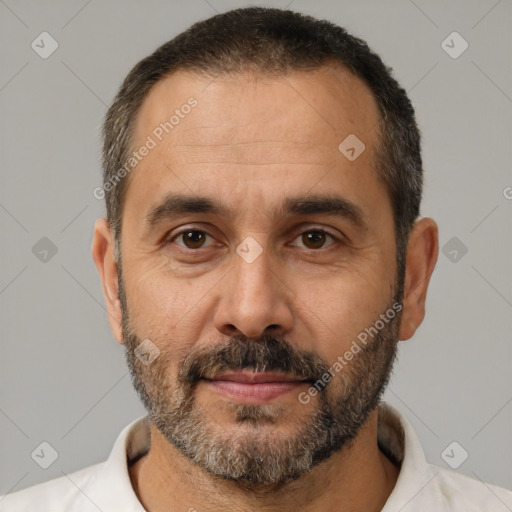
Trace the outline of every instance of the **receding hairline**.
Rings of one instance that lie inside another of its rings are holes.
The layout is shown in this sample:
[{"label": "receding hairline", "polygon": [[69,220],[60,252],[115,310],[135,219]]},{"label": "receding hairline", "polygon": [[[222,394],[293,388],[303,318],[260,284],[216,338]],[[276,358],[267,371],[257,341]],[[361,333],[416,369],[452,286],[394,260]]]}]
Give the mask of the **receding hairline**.
[{"label": "receding hairline", "polygon": [[[369,47],[367,42],[327,19],[319,19],[303,13],[274,8],[253,6],[235,9],[198,21],[138,62],[127,75],[106,115],[103,127],[103,145],[102,158],[107,218],[117,244],[120,240],[125,187],[130,177],[124,166],[134,141],[132,128],[141,106],[153,86],[175,71],[187,69],[210,76],[224,72],[238,74],[243,70],[256,69],[258,76],[269,75],[283,76],[295,72],[316,70],[332,61],[348,70],[370,88],[379,110],[379,119],[375,126],[374,153],[372,164],[391,197],[393,209],[399,261],[404,264],[409,232],[419,214],[423,188],[423,170],[421,152],[421,134],[416,122],[414,109],[405,89],[397,82],[392,69]],[[121,166],[122,178],[115,187],[109,186]]]},{"label": "receding hairline", "polygon": [[[325,73],[332,77],[337,73],[338,78],[354,80],[366,94],[367,98],[371,101],[374,107],[377,119],[375,129],[377,133],[374,149],[373,167],[377,166],[380,153],[379,148],[382,141],[380,127],[384,120],[382,111],[377,97],[365,80],[346,65],[334,57],[328,57],[321,63],[314,66],[284,69],[282,71],[261,69],[258,65],[252,63],[248,68],[237,71],[233,71],[214,68],[210,71],[190,65],[180,65],[159,77],[147,90],[142,100],[134,112],[129,129],[129,139],[126,150],[128,156],[141,145],[141,140],[137,141],[137,127],[141,121],[141,113],[148,100],[156,88],[170,81],[177,76],[180,76],[203,79],[205,83],[205,88],[214,81],[226,78],[230,81],[244,80],[255,81],[264,81],[281,80],[292,75],[301,75],[316,74],[320,76]],[[124,208],[124,201],[136,169],[124,177],[122,194],[120,198],[120,214],[122,215]],[[380,173],[376,172],[378,179]]]}]

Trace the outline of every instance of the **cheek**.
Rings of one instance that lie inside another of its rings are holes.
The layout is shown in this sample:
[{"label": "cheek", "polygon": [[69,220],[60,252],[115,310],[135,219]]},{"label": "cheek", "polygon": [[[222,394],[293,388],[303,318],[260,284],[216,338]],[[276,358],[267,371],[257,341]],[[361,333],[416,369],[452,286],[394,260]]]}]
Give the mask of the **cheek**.
[{"label": "cheek", "polygon": [[204,275],[195,279],[181,278],[158,266],[145,267],[141,266],[130,274],[124,275],[131,324],[137,333],[139,337],[145,337],[159,341],[166,345],[171,344],[182,357],[187,354],[192,346],[198,339],[206,318],[208,318],[208,292],[212,290],[219,278],[212,275]]},{"label": "cheek", "polygon": [[297,313],[305,330],[312,338],[312,349],[327,361],[331,362],[344,352],[363,330],[373,323],[385,309],[390,299],[390,291],[388,281],[382,282],[382,271],[378,280],[378,272],[362,272],[355,269],[347,269],[338,273],[331,273],[330,276],[293,287],[299,300],[296,301]]}]

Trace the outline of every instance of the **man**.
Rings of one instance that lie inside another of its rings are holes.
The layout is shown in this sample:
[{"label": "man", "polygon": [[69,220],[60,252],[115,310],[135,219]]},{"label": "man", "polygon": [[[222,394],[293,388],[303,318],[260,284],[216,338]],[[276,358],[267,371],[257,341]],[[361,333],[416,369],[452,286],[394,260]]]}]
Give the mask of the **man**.
[{"label": "man", "polygon": [[424,318],[427,288],[438,256],[437,225],[431,218],[418,219],[422,188],[420,138],[410,102],[389,71],[367,45],[331,23],[277,9],[249,8],[228,12],[196,24],[139,63],[125,79],[104,123],[104,187],[108,218],[96,221],[92,253],[102,281],[112,332],[124,347],[133,382],[149,414],[122,431],[107,462],[5,497],[0,503],[1,510],[104,511],[435,511],[512,511],[510,492],[428,464],[410,424],[397,410],[379,400],[391,374],[398,341],[410,339]]}]

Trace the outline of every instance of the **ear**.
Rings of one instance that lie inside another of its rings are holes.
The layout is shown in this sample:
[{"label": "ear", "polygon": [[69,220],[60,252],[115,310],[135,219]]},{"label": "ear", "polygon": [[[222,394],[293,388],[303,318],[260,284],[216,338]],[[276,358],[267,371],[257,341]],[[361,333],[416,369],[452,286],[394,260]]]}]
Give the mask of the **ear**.
[{"label": "ear", "polygon": [[414,224],[409,237],[406,260],[406,273],[404,287],[403,310],[399,332],[399,340],[406,340],[411,338],[425,317],[425,304],[427,291],[431,276],[437,261],[439,247],[438,242],[438,226],[432,218],[422,218]]},{"label": "ear", "polygon": [[114,258],[114,241],[111,234],[107,220],[103,218],[97,220],[94,227],[94,233],[92,245],[92,255],[100,276],[107,309],[109,323],[115,339],[121,344],[123,344],[121,303],[118,296],[118,269],[117,264]]}]

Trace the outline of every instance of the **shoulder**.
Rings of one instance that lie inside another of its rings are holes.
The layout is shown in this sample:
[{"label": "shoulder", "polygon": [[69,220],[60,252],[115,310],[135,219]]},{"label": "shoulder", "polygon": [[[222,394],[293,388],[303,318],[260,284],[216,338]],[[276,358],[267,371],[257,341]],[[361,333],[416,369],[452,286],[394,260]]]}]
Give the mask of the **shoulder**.
[{"label": "shoulder", "polygon": [[455,471],[434,465],[430,465],[433,475],[433,484],[435,480],[435,486],[439,501],[443,503],[447,510],[470,512],[484,511],[487,512],[510,512],[512,509],[512,491],[490,484]]},{"label": "shoulder", "polygon": [[89,501],[83,489],[88,489],[105,463],[100,463],[85,468],[70,474],[9,494],[0,497],[0,512],[62,512],[72,510],[78,512],[93,510],[97,512],[95,505]]},{"label": "shoulder", "polygon": [[146,421],[146,417],[141,417],[125,427],[118,436],[107,460],[98,464],[92,465],[69,474],[63,472],[63,476],[4,496],[0,496],[0,512],[92,512],[143,511],[131,484],[129,470],[128,461],[133,460],[149,449],[150,441],[149,427]]},{"label": "shoulder", "polygon": [[423,512],[428,511],[445,512],[512,512],[512,492],[503,488],[483,482],[475,473],[474,478],[447,468],[428,463],[417,435],[405,416],[389,404],[381,403],[379,409],[378,438],[379,446],[386,455],[400,465],[400,472],[395,486],[382,512]]}]

